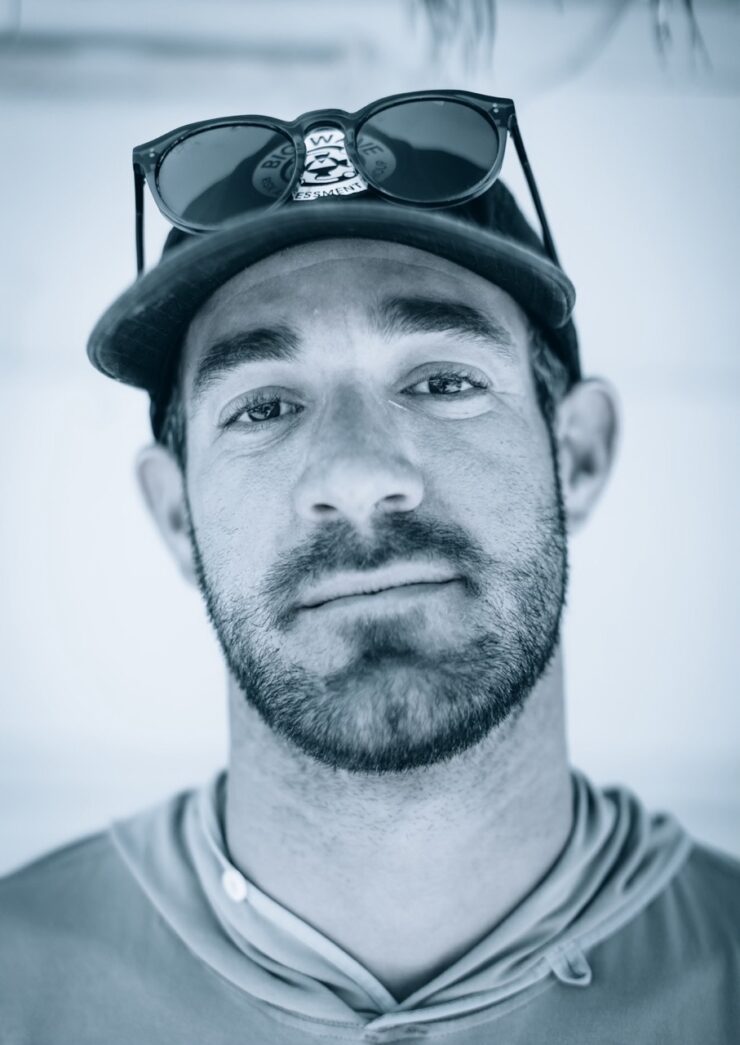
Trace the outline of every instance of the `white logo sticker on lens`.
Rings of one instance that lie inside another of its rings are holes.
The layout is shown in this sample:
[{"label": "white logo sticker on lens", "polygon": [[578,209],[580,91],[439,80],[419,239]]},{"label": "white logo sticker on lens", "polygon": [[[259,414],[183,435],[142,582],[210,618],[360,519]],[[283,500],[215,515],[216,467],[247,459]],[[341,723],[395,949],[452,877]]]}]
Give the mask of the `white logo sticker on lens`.
[{"label": "white logo sticker on lens", "polygon": [[[326,127],[313,130],[305,138],[306,159],[303,172],[293,191],[293,198],[298,201],[311,200],[327,196],[348,195],[364,191],[369,187],[366,179],[357,170],[347,154],[344,133],[336,128]],[[287,142],[266,156],[256,167],[252,179],[253,187],[264,195],[276,198],[282,195],[293,174],[294,147]],[[357,147],[373,180],[381,184],[396,168],[395,158],[389,147],[364,132]]]},{"label": "white logo sticker on lens", "polygon": [[293,190],[293,197],[296,201],[317,199],[324,196],[347,195],[364,191],[368,188],[367,183],[351,162],[346,150],[344,133],[339,129],[327,127],[314,129],[304,139],[306,152],[305,165],[299,182]]}]

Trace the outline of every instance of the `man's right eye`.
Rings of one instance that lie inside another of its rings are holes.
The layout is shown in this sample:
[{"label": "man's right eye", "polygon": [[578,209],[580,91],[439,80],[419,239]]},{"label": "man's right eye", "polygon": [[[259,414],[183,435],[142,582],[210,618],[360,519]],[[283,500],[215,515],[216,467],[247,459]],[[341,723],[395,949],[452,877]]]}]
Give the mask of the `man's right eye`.
[{"label": "man's right eye", "polygon": [[219,426],[223,429],[236,425],[242,425],[246,427],[256,426],[260,427],[269,422],[278,420],[291,411],[283,411],[283,407],[294,407],[293,412],[298,412],[304,408],[283,399],[273,392],[267,393],[260,392],[247,394],[234,403],[226,417]]}]

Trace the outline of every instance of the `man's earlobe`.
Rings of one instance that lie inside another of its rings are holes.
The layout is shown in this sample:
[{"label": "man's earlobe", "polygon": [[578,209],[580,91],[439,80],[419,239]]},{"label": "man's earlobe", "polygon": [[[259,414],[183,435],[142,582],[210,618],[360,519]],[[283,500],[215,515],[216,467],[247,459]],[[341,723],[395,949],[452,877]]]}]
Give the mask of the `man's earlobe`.
[{"label": "man's earlobe", "polygon": [[569,532],[575,532],[589,516],[607,481],[615,459],[619,433],[618,399],[614,387],[603,378],[586,378],[576,384],[558,404],[555,426],[562,490]]},{"label": "man's earlobe", "polygon": [[192,544],[189,532],[184,476],[176,459],[168,449],[157,442],[142,449],[137,456],[135,466],[138,481],[146,503],[166,544],[172,553],[183,576],[191,583],[196,584]]}]

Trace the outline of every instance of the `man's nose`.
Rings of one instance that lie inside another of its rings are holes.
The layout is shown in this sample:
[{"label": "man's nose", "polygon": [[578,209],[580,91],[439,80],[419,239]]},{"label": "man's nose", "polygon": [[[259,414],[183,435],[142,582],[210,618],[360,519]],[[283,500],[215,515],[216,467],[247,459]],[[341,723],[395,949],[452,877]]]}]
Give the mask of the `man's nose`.
[{"label": "man's nose", "polygon": [[343,517],[359,529],[368,528],[375,514],[414,510],[423,499],[423,482],[419,470],[409,457],[404,440],[386,406],[364,390],[346,386],[335,395],[318,422],[304,471],[295,487],[294,504],[300,516],[312,522],[325,521]]}]

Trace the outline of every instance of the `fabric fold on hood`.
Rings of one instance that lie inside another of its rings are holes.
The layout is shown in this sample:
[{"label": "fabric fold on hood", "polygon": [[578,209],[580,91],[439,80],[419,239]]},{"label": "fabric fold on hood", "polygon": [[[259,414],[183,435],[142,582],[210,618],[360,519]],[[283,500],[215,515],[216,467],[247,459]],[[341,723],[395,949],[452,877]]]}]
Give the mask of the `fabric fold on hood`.
[{"label": "fabric fold on hood", "polygon": [[301,1016],[359,1027],[383,1029],[459,1017],[493,1006],[551,976],[577,988],[587,988],[591,978],[587,950],[619,929],[657,896],[683,864],[692,842],[670,814],[650,814],[627,788],[598,789],[580,771],[572,770],[573,824],[566,844],[546,876],[488,935],[448,968],[399,1003],[374,975],[340,947],[249,881],[230,861],[222,827],[221,813],[226,775],[221,773],[205,787],[179,795],[153,809],[112,825],[112,837],[126,864],[162,917],[195,955],[255,999]]}]

